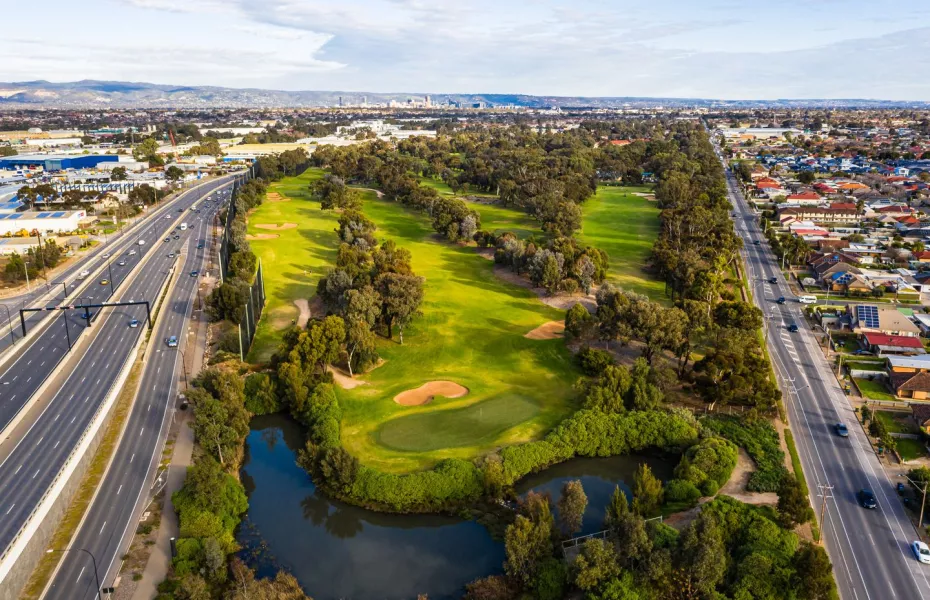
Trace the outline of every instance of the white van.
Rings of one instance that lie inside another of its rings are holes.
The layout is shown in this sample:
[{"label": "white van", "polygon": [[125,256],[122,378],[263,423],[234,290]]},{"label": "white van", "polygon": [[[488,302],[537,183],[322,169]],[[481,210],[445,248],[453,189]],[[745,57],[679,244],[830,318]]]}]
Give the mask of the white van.
[{"label": "white van", "polygon": [[90,271],[88,270],[84,270],[79,273],[77,279],[82,280],[86,278],[90,275]]},{"label": "white van", "polygon": [[816,296],[812,295],[803,295],[798,298],[799,303],[809,304],[813,304],[817,302]]},{"label": "white van", "polygon": [[145,245],[145,241],[141,239],[137,241],[139,246],[143,246]]},{"label": "white van", "polygon": [[187,223],[181,223],[180,228],[183,231],[187,229],[188,227]]}]

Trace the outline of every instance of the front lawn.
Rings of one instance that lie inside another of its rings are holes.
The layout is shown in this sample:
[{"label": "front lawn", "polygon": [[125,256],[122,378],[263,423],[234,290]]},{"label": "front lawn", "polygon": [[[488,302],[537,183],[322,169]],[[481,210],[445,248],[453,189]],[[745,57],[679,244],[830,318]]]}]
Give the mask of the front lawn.
[{"label": "front lawn", "polygon": [[914,434],[919,433],[919,429],[913,421],[909,412],[900,412],[879,410],[874,412],[875,417],[883,422],[888,432],[893,433],[903,433]]},{"label": "front lawn", "polygon": [[906,438],[896,438],[896,447],[897,451],[900,456],[902,461],[909,461],[924,457],[928,455],[924,444],[921,440]]},{"label": "front lawn", "polygon": [[872,400],[889,401],[895,401],[895,397],[889,392],[882,379],[869,380],[862,378],[855,378],[855,381],[861,393],[867,398]]}]

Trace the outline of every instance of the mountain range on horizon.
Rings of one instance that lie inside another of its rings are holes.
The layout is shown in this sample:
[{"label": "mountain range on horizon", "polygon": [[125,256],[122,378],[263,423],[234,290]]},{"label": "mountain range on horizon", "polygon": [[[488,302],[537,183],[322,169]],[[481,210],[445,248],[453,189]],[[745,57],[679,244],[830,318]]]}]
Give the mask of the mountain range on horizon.
[{"label": "mountain range on horizon", "polygon": [[117,109],[271,108],[306,108],[339,106],[340,100],[345,104],[359,104],[365,99],[372,104],[387,103],[391,101],[405,102],[409,99],[421,100],[430,95],[433,105],[444,105],[451,101],[464,106],[482,103],[489,106],[514,106],[530,108],[687,108],[691,107],[722,108],[930,108],[930,102],[891,101],[870,99],[814,99],[730,100],[699,98],[594,97],[539,96],[520,94],[463,94],[350,92],[342,91],[295,91],[224,87],[171,85],[140,82],[85,80],[73,82],[51,82],[39,80],[23,82],[0,82],[0,109],[48,109],[61,108],[84,109],[102,108]]}]

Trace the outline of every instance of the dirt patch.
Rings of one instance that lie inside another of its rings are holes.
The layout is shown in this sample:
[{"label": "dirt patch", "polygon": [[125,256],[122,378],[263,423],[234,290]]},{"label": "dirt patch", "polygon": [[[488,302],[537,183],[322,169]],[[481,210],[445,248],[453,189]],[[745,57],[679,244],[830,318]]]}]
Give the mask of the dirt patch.
[{"label": "dirt patch", "polygon": [[352,377],[340,370],[331,366],[327,369],[333,376],[335,382],[344,389],[350,390],[363,385],[368,385],[368,382],[356,379]]},{"label": "dirt patch", "polygon": [[266,196],[266,201],[274,203],[275,202],[289,202],[291,199],[282,196],[276,192],[269,192]]},{"label": "dirt patch", "polygon": [[247,234],[246,238],[248,242],[249,241],[275,239],[280,237],[279,234],[273,234],[261,233],[259,234]]},{"label": "dirt patch", "polygon": [[297,228],[298,225],[295,223],[284,223],[282,224],[256,224],[254,225],[256,228],[270,230],[285,230]]},{"label": "dirt patch", "polygon": [[442,396],[448,398],[458,398],[467,394],[469,390],[457,383],[450,381],[445,381],[441,380],[428,382],[415,389],[405,391],[394,397],[394,401],[398,404],[404,406],[415,406],[427,404],[436,396]]},{"label": "dirt patch", "polygon": [[555,339],[563,337],[564,331],[564,321],[550,321],[532,330],[524,335],[525,338],[535,340],[546,340]]},{"label": "dirt patch", "polygon": [[298,299],[293,302],[300,312],[297,321],[297,326],[301,328],[305,327],[311,316],[308,299]]},{"label": "dirt patch", "polygon": [[765,505],[776,505],[779,497],[773,492],[766,493],[762,492],[746,492],[746,486],[751,475],[756,469],[755,464],[743,448],[739,448],[738,461],[728,482],[719,490],[719,494],[730,496],[748,504]]},{"label": "dirt patch", "polygon": [[477,248],[477,254],[481,257],[487,260],[494,261],[495,249],[493,248]]}]

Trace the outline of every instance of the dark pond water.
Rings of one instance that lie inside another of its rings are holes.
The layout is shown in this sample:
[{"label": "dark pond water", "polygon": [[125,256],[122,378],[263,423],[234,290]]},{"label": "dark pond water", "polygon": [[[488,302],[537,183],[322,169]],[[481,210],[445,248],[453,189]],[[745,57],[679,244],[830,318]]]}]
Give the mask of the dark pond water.
[{"label": "dark pond water", "polygon": [[387,600],[416,598],[418,593],[427,593],[431,599],[461,598],[465,584],[477,578],[502,571],[504,556],[503,544],[493,540],[483,525],[447,517],[427,515],[386,515],[350,506],[330,499],[318,492],[310,479],[295,462],[297,450],[303,446],[304,436],[298,424],[284,417],[274,415],[254,418],[247,442],[247,458],[241,474],[249,497],[250,508],[238,534],[243,558],[258,570],[260,576],[271,576],[282,567],[298,578],[307,593],[317,600]]},{"label": "dark pond water", "polygon": [[[279,414],[253,418],[241,477],[249,498],[249,510],[237,534],[243,549],[240,556],[258,570],[260,576],[273,576],[281,567],[296,576],[307,593],[317,600],[407,600],[425,592],[431,600],[460,598],[468,581],[503,571],[504,545],[494,540],[482,525],[449,517],[429,515],[392,515],[372,512],[329,499],[320,492],[296,462],[296,453],[304,444],[304,433],[296,422]],[[580,478],[589,500],[583,524],[583,534],[600,530],[606,505],[617,484],[629,493],[629,485],[639,462],[647,462],[660,480],[669,478],[676,462],[656,457],[627,456],[610,458],[574,459],[522,480],[517,489],[522,495],[531,489],[551,494],[554,506],[565,481]]]},{"label": "dark pond water", "polygon": [[606,507],[617,485],[627,494],[628,500],[632,498],[631,490],[634,474],[640,463],[645,463],[649,465],[654,475],[663,481],[670,479],[677,461],[677,457],[665,457],[657,455],[630,455],[605,458],[578,458],[556,465],[536,474],[527,477],[517,483],[516,490],[522,496],[531,490],[550,494],[554,514],[558,514],[556,506],[561,494],[562,485],[571,480],[580,480],[587,496],[588,502],[584,516],[581,531],[578,535],[584,535],[602,530]]}]

